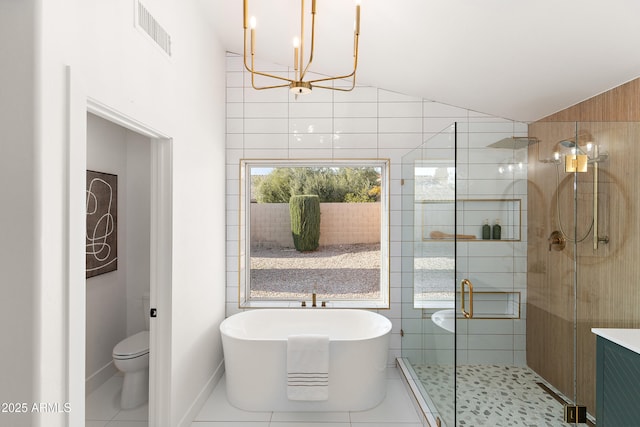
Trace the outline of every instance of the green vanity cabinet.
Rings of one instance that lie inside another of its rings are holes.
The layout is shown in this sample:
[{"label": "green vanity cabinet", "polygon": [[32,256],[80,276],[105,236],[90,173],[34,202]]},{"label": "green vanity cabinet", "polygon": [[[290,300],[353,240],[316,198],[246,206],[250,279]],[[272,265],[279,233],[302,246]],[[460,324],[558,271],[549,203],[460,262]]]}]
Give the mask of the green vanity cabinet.
[{"label": "green vanity cabinet", "polygon": [[640,426],[640,357],[638,345],[640,341],[640,331],[633,329],[592,329],[597,335],[596,419],[598,427],[611,427]]}]

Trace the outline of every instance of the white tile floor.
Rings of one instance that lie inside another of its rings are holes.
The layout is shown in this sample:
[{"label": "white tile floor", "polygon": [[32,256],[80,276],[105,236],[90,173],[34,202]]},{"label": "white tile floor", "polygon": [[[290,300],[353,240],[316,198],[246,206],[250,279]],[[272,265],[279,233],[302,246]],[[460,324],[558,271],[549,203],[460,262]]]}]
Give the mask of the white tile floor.
[{"label": "white tile floor", "polygon": [[146,404],[131,410],[121,410],[119,401],[123,378],[121,374],[116,374],[93,392],[86,399],[86,422],[85,427],[148,427],[148,405]]},{"label": "white tile floor", "polygon": [[[192,424],[192,427],[423,427],[398,371],[396,368],[389,368],[387,396],[381,404],[371,410],[358,412],[331,412],[327,413],[305,412],[250,412],[239,410],[228,403],[226,396],[226,383],[224,375],[217,385]],[[86,427],[148,427],[148,404],[132,410],[119,410],[120,391],[122,384],[122,376],[118,374],[110,379],[86,398]]]},{"label": "white tile floor", "polygon": [[191,427],[363,427],[423,427],[399,373],[396,368],[389,368],[387,396],[381,404],[371,410],[358,412],[330,412],[326,413],[306,412],[248,412],[237,409],[228,403],[226,396],[224,376],[220,381],[194,421]]}]

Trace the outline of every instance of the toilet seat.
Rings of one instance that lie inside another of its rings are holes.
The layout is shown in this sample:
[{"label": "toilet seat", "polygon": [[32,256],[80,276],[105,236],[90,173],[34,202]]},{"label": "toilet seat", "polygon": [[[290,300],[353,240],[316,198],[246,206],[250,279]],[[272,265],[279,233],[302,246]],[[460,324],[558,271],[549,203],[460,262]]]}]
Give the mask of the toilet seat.
[{"label": "toilet seat", "polygon": [[141,331],[123,340],[116,345],[113,350],[113,358],[118,359],[131,359],[143,356],[149,353],[149,331]]}]

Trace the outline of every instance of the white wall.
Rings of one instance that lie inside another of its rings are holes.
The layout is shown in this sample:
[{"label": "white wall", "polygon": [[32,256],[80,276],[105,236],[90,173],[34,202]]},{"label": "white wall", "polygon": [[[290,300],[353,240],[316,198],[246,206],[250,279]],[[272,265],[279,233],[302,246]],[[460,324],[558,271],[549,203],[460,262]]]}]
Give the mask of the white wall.
[{"label": "white wall", "polygon": [[2,212],[2,224],[13,224],[6,239],[1,240],[3,274],[14,293],[3,299],[2,325],[20,325],[20,330],[9,330],[2,340],[14,350],[1,357],[14,368],[0,382],[3,401],[63,403],[70,401],[72,413],[32,413],[10,419],[11,425],[84,426],[84,320],[84,285],[83,232],[85,151],[86,99],[90,98],[110,107],[120,114],[172,138],[173,156],[172,170],[173,184],[172,305],[165,311],[158,307],[160,316],[170,316],[171,330],[159,332],[171,335],[168,372],[171,388],[162,391],[170,396],[160,410],[167,415],[159,420],[159,425],[188,425],[196,400],[209,385],[223,359],[217,326],[224,317],[224,240],[218,237],[224,234],[224,54],[197,3],[172,0],[149,0],[144,3],[173,37],[173,58],[167,58],[133,24],[134,1],[49,0],[40,2],[2,2],[0,49],[8,60],[2,68],[3,95],[0,99],[0,111],[11,112],[3,126],[2,194],[15,201]]},{"label": "white wall", "polygon": [[[224,166],[225,142],[225,53],[217,43],[212,27],[205,22],[199,8],[181,0],[176,0],[173,12],[178,24],[176,31],[184,36],[175,40],[175,75],[166,83],[175,90],[175,104],[172,110],[172,120],[179,126],[174,134],[173,229],[173,305],[171,398],[173,407],[171,425],[177,425],[187,409],[191,409],[194,417],[199,408],[188,408],[193,402],[193,393],[212,377],[214,369],[222,369],[223,353],[218,324],[225,318],[225,289],[224,285],[225,265],[225,171]],[[187,418],[182,425],[191,426]],[[199,396],[206,399],[208,395]]]},{"label": "white wall", "polygon": [[[2,294],[0,301],[0,327],[3,349],[0,353],[0,402],[31,402],[37,394],[39,360],[31,355],[37,354],[38,318],[39,305],[36,296],[40,278],[40,257],[38,215],[38,174],[37,167],[39,160],[36,144],[35,111],[35,58],[34,51],[36,18],[34,0],[17,2],[0,1],[0,51],[3,59],[0,68],[0,130],[0,197],[2,201],[0,212],[1,235],[0,246],[0,287]],[[4,413],[0,417],[0,424],[16,426],[31,425],[29,415]]]},{"label": "white wall", "polygon": [[[259,92],[251,88],[248,73],[243,69],[241,56],[229,54],[227,60],[227,282],[227,316],[238,312],[238,217],[239,161],[244,158],[278,159],[331,158],[346,159],[389,158],[391,163],[390,205],[391,309],[379,311],[393,321],[393,328],[389,362],[400,356],[402,347],[400,333],[403,303],[407,313],[413,312],[417,319],[422,318],[422,311],[412,309],[412,292],[402,292],[402,205],[401,166],[403,157],[456,121],[468,122],[485,137],[496,141],[527,129],[510,121],[476,112],[373,87],[358,87],[352,92],[345,93],[315,89],[312,94],[294,99],[286,88]],[[453,140],[449,140],[441,147],[432,147],[452,156]],[[269,71],[286,71],[286,67],[261,63]],[[482,197],[489,197],[486,191]]]}]

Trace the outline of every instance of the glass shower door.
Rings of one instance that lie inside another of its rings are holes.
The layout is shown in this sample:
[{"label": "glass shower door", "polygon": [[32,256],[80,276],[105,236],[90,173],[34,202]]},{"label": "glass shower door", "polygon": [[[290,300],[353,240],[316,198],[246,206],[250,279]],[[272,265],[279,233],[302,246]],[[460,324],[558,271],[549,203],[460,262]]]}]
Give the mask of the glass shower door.
[{"label": "glass shower door", "polygon": [[534,411],[532,402],[546,399],[545,392],[537,384],[536,375],[526,367],[526,350],[527,234],[528,150],[533,141],[527,138],[527,124],[505,121],[458,123],[456,135],[456,243],[455,281],[458,285],[456,303],[457,324],[456,333],[456,374],[455,425],[494,426],[511,426],[550,425],[544,414]]},{"label": "glass shower door", "polygon": [[[526,137],[527,126],[509,121],[488,123],[455,123],[403,158],[403,267],[403,356],[424,396],[434,420],[445,426],[499,426],[532,425],[526,421],[546,421],[507,410],[518,398],[524,404],[532,394],[545,393],[536,384],[534,374],[526,368],[526,340],[525,313],[527,269],[527,161],[529,141]],[[504,390],[515,389],[515,394],[505,398]]]},{"label": "glass shower door", "polygon": [[[628,265],[627,259],[636,259],[632,251],[625,253],[626,239],[631,235],[626,230],[616,235],[617,224],[627,224],[635,212],[625,191],[626,178],[637,172],[633,147],[640,133],[638,123],[616,122],[544,122],[531,124],[530,131],[539,141],[537,154],[529,179],[536,187],[549,189],[530,194],[530,202],[548,206],[549,218],[545,221],[530,212],[530,227],[546,231],[542,233],[530,233],[532,244],[529,254],[530,260],[545,260],[546,275],[530,273],[528,282],[529,298],[527,336],[528,364],[556,389],[569,403],[570,415],[586,410],[588,415],[598,417],[596,410],[596,338],[591,329],[602,327],[628,327],[637,307],[633,306],[635,284],[620,292],[611,292],[609,283],[628,283],[628,275],[620,265]],[[541,243],[549,248],[542,251],[535,247]],[[545,332],[552,335],[552,341],[542,336]],[[554,241],[548,233],[560,236]]]},{"label": "glass shower door", "polygon": [[434,423],[437,419],[444,426],[455,426],[455,301],[456,295],[455,272],[455,139],[457,139],[454,124],[403,157],[402,168],[402,302],[402,355],[413,379],[428,407],[428,411]]}]

